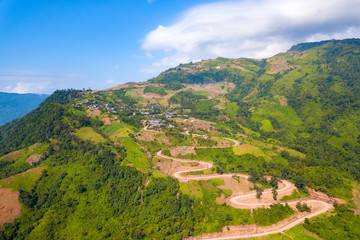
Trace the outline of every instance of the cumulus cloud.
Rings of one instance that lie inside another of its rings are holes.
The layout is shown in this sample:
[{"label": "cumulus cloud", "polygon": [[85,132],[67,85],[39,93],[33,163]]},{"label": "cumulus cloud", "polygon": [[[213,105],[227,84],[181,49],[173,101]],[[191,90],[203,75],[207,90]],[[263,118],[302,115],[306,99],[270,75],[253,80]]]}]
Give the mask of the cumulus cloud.
[{"label": "cumulus cloud", "polygon": [[6,86],[3,90],[4,92],[17,93],[23,94],[26,93],[40,93],[42,92],[49,87],[49,83],[47,82],[17,82],[15,86],[10,85]]},{"label": "cumulus cloud", "polygon": [[147,73],[155,73],[183,62],[193,61],[197,59],[215,58],[219,56],[232,58],[243,57],[262,58],[271,56],[281,51],[285,51],[293,44],[309,41],[316,41],[335,38],[340,39],[360,36],[360,0],[244,0],[240,1],[225,1],[201,5],[188,10],[172,25],[166,27],[161,25],[154,30],[147,34],[142,45],[142,49],[149,53],[154,51],[161,52],[164,56],[142,70]]},{"label": "cumulus cloud", "polygon": [[20,72],[13,74],[0,74],[0,91],[6,92],[21,93],[50,93],[57,89],[62,89],[65,85],[69,88],[74,88],[77,81],[85,81],[87,75],[80,73],[70,73],[72,72],[57,75],[36,73],[28,72]]},{"label": "cumulus cloud", "polygon": [[110,79],[105,82],[108,84],[114,84],[116,81],[112,79]]}]

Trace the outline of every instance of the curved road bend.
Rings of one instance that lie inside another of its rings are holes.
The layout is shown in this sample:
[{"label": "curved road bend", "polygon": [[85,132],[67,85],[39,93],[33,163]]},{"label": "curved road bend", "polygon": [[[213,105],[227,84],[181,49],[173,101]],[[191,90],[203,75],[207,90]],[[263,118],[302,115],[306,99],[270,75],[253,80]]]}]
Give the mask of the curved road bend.
[{"label": "curved road bend", "polygon": [[[313,203],[317,203],[322,205],[324,207],[308,215],[294,221],[285,226],[278,229],[260,233],[241,235],[228,236],[213,238],[206,238],[209,240],[226,240],[248,238],[255,237],[259,237],[282,232],[290,229],[304,222],[305,218],[311,218],[326,212],[333,208],[332,204],[326,203],[327,202],[312,199],[301,201],[309,204]],[[161,150],[156,154],[163,158],[164,158],[179,162],[197,163],[205,167],[200,168],[185,170],[178,171],[173,174],[174,177],[180,180],[205,180],[217,178],[228,178],[234,176],[234,175],[248,179],[249,176],[244,174],[228,174],[204,176],[183,176],[183,174],[195,171],[199,171],[211,168],[214,164],[212,162],[193,160],[185,159],[181,159],[164,155]],[[230,198],[230,205],[240,205],[255,206],[262,207],[270,204],[260,203],[247,203],[240,201],[253,196],[257,193],[250,193]],[[286,185],[282,188],[277,190],[278,192],[285,191],[292,187],[292,186],[288,181],[284,180],[282,181]],[[234,142],[233,148],[241,144],[236,140],[228,138],[223,138],[233,142]],[[296,204],[297,200],[293,202],[288,202],[288,204]],[[270,190],[262,192],[265,193],[272,192]],[[146,126],[144,131],[148,131]]]}]

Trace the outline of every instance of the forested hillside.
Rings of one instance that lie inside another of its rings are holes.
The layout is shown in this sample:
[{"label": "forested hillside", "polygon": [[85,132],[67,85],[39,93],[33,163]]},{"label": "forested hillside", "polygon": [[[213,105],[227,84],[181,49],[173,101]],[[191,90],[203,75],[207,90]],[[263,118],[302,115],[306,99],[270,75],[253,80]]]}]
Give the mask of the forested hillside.
[{"label": "forested hillside", "polygon": [[[269,59],[229,59],[221,58],[186,64],[170,69],[145,83],[130,83],[101,91],[58,90],[24,117],[2,126],[0,132],[0,187],[19,192],[22,214],[13,222],[8,221],[0,229],[0,239],[182,239],[207,233],[231,233],[233,226],[245,225],[255,229],[303,217],[306,212],[316,211],[319,206],[295,205],[295,201],[320,200],[336,207],[317,217],[305,220],[305,224],[287,231],[285,235],[270,235],[268,239],[285,239],[298,237],[314,239],[315,234],[324,239],[360,239],[359,218],[354,212],[360,211],[360,39],[300,44]],[[260,204],[255,208],[237,207],[231,204],[232,197],[248,193],[253,194],[252,204]],[[183,174],[184,178],[203,175],[204,179],[183,181],[175,174],[184,169],[193,169]],[[201,161],[211,163],[209,168],[201,168]],[[230,179],[205,176],[220,176],[228,174]],[[282,193],[285,185],[290,187],[290,192]]]},{"label": "forested hillside", "polygon": [[[341,180],[343,176],[349,179],[360,180],[360,123],[359,119],[360,109],[360,40],[356,39],[337,41],[327,41],[316,43],[307,43],[294,46],[289,51],[264,60],[240,59],[227,59],[219,58],[214,60],[188,64],[183,64],[167,71],[151,81],[167,85],[176,81],[180,83],[212,83],[222,81],[227,81],[236,85],[225,97],[229,103],[223,104],[221,99],[212,99],[211,104],[206,97],[202,100],[188,92],[179,92],[169,99],[174,103],[179,103],[193,114],[213,121],[221,121],[229,125],[233,131],[240,131],[245,134],[246,129],[238,126],[238,123],[260,134],[260,138],[265,140],[269,138],[277,139],[287,146],[306,154],[307,158],[301,161],[296,161],[297,166],[292,170],[287,168],[283,174],[302,175],[311,186],[330,193],[327,189],[347,185],[346,181]],[[220,109],[216,106],[220,105],[226,109]]]}]

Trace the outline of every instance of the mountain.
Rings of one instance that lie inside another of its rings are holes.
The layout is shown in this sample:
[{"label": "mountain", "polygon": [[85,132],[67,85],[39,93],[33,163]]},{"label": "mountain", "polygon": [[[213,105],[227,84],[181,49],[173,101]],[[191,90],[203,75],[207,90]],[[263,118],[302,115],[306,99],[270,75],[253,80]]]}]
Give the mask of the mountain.
[{"label": "mountain", "polygon": [[37,94],[24,94],[8,93],[0,92],[0,125],[4,125],[6,123],[10,122],[15,119],[19,118],[23,116],[32,110],[39,106],[39,104],[45,100],[49,96],[44,94],[41,95]]},{"label": "mountain", "polygon": [[360,239],[360,217],[354,213],[360,211],[360,95],[360,39],[346,39],[294,45],[290,50],[267,59],[235,59],[217,58],[177,66],[146,82],[125,84],[101,91],[60,90],[55,92],[35,109],[25,116],[1,127],[0,134],[0,193],[8,198],[0,198],[1,223],[0,239],[195,239],[212,239],[216,237],[257,237],[259,232],[269,233],[269,227],[279,232],[266,238],[343,239]]}]

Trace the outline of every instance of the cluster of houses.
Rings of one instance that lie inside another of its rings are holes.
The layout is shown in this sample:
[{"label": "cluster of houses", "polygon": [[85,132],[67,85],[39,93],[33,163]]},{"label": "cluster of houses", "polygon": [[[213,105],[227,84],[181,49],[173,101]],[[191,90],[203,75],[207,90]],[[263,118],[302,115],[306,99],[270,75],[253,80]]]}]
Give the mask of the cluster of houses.
[{"label": "cluster of houses", "polygon": [[84,106],[85,106],[89,109],[96,110],[104,109],[111,113],[116,113],[125,109],[126,109],[127,111],[128,107],[126,104],[120,103],[116,106],[117,108],[109,104],[101,104],[94,100],[86,100],[77,104]]},{"label": "cluster of houses", "polygon": [[150,120],[141,120],[141,124],[146,125],[151,129],[151,128],[155,128],[164,126],[168,128],[175,128],[175,126],[171,124],[164,124],[163,120],[161,119],[152,119]]}]

